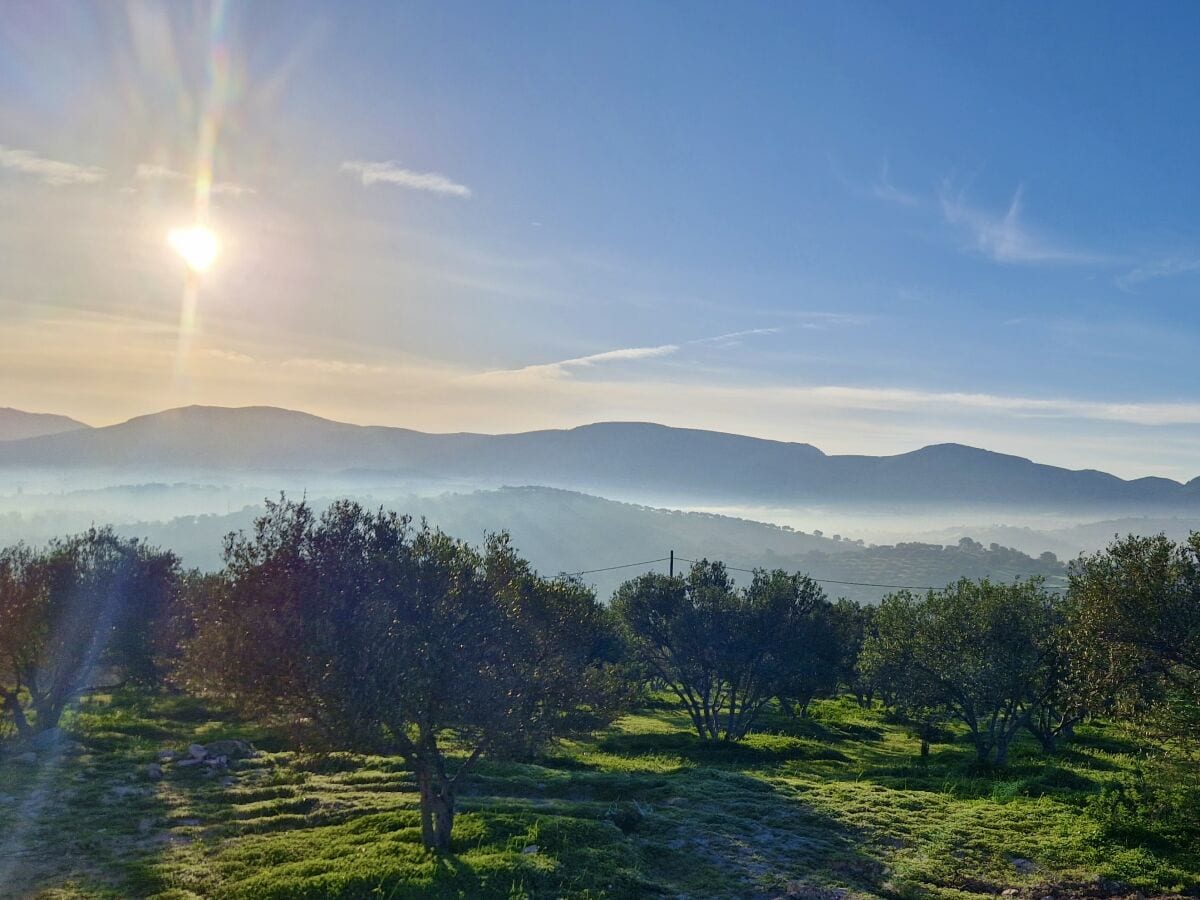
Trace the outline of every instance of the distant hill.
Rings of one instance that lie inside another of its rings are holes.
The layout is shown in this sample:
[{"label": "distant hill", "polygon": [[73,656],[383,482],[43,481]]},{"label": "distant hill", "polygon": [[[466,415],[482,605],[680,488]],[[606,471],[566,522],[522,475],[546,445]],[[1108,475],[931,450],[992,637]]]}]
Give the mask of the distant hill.
[{"label": "distant hill", "polygon": [[0,444],[0,468],[116,468],[140,472],[202,470],[295,470],[469,481],[490,485],[528,483],[659,501],[709,500],[788,504],[811,503],[983,505],[1059,509],[1200,509],[1200,478],[1185,485],[1165,478],[1124,479],[1095,470],[1072,470],[1035,463],[1027,459],[954,444],[941,444],[894,456],[828,455],[810,445],[644,423],[601,423],[574,428],[505,435],[428,434],[408,429],[342,424],[303,413],[271,408],[190,407],[137,418],[109,427],[73,431]]},{"label": "distant hill", "polygon": [[[605,599],[623,581],[649,570],[666,571],[667,562],[623,567],[627,564],[659,559],[674,549],[682,572],[688,559],[719,559],[736,568],[776,567],[807,572],[815,577],[843,581],[939,587],[961,577],[989,577],[1003,580],[1035,574],[1061,576],[1064,567],[1055,559],[1039,559],[1002,547],[987,548],[969,540],[946,546],[924,542],[872,547],[791,530],[785,527],[719,515],[661,509],[613,501],[574,492],[535,487],[383,500],[385,506],[426,520],[453,535],[478,545],[489,532],[508,530],[518,550],[546,575],[602,569],[582,576]],[[117,526],[121,533],[176,550],[190,567],[219,568],[223,537],[231,531],[249,529],[262,507],[251,506],[227,515],[182,516],[160,521],[126,522]],[[0,515],[0,545],[24,539],[37,543],[54,535],[87,527],[96,519],[82,510],[41,515]],[[865,585],[826,584],[827,593],[874,603],[889,590]]]},{"label": "distant hill", "polygon": [[1050,550],[1065,560],[1073,559],[1081,553],[1091,553],[1106,546],[1119,537],[1130,535],[1151,535],[1161,533],[1176,541],[1186,541],[1192,532],[1200,531],[1200,509],[1194,516],[1154,517],[1141,516],[1082,523],[1062,527],[1045,529],[995,524],[987,526],[952,526],[914,535],[914,539],[938,542],[957,539],[965,533],[985,543],[996,543],[1034,554]]},{"label": "distant hill", "polygon": [[0,407],[0,442],[27,439],[90,428],[83,423],[65,416],[40,413],[33,413],[6,407]]}]

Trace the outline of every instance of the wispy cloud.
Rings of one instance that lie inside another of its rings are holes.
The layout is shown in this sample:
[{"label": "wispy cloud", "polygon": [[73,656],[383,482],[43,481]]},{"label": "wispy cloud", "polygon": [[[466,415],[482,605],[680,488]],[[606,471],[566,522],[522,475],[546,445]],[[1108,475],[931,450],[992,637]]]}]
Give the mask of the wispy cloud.
[{"label": "wispy cloud", "polygon": [[144,181],[180,181],[187,180],[187,175],[161,164],[139,163],[135,171],[135,178]]},{"label": "wispy cloud", "polygon": [[718,335],[690,340],[685,343],[689,345],[714,346],[719,349],[728,349],[742,345],[744,338],[769,335],[780,333],[783,329],[778,327],[763,327],[736,331]]},{"label": "wispy cloud", "polygon": [[[161,164],[140,163],[135,170],[135,178],[140,181],[190,182],[192,178],[184,173]],[[219,181],[212,184],[209,191],[215,195],[225,195],[239,198],[243,196],[252,195],[257,193],[256,189],[236,182]]]},{"label": "wispy cloud", "polygon": [[1145,282],[1163,278],[1168,278],[1200,271],[1200,257],[1190,256],[1176,256],[1153,261],[1137,267],[1116,279],[1118,286],[1127,289],[1132,289]]},{"label": "wispy cloud", "polygon": [[573,371],[607,364],[659,358],[676,354],[686,346],[713,345],[720,347],[735,347],[741,338],[779,333],[782,329],[775,327],[765,327],[742,330],[690,340],[679,344],[667,344],[617,349],[548,363],[530,365],[514,369],[487,372],[473,377],[483,379],[512,377],[516,376],[560,379],[571,375]]},{"label": "wispy cloud", "polygon": [[852,193],[861,197],[871,198],[907,207],[918,207],[924,205],[925,199],[916,193],[898,187],[891,179],[890,160],[885,157],[881,163],[877,176],[872,180],[848,174],[831,155],[829,162],[833,177]]},{"label": "wispy cloud", "polygon": [[245,196],[257,194],[257,190],[255,188],[234,182],[226,182],[214,182],[211,187],[211,194],[218,195],[231,196],[238,198]]},{"label": "wispy cloud", "polygon": [[895,186],[890,177],[890,162],[885,158],[881,166],[879,177],[871,187],[870,193],[878,199],[901,205],[913,207],[921,205],[921,200],[917,195]]},{"label": "wispy cloud", "polygon": [[946,222],[965,231],[971,240],[973,250],[999,263],[1006,264],[1083,264],[1103,262],[1103,258],[1067,247],[1027,227],[1022,220],[1023,187],[1017,188],[1006,211],[1002,214],[970,205],[963,190],[955,191],[947,181],[940,192],[941,207]]},{"label": "wispy cloud", "polygon": [[742,337],[774,334],[778,333],[782,330],[777,327],[768,327],[764,328],[756,328],[736,331],[705,338],[697,339],[687,342],[691,344],[698,344],[732,342]]},{"label": "wispy cloud", "polygon": [[0,146],[0,167],[35,177],[52,186],[93,183],[101,181],[106,177],[106,170],[100,167],[80,165],[39,156],[31,151]]},{"label": "wispy cloud", "polygon": [[388,184],[411,189],[458,197],[466,199],[472,196],[470,188],[441,174],[433,172],[419,172],[404,168],[394,161],[373,162],[369,161],[353,160],[342,162],[339,171],[358,177],[363,185]]},{"label": "wispy cloud", "polygon": [[484,379],[518,377],[559,378],[568,377],[573,370],[611,363],[655,358],[674,354],[681,348],[674,343],[654,346],[616,349],[550,363],[536,364],[515,369],[491,371],[475,377]]}]

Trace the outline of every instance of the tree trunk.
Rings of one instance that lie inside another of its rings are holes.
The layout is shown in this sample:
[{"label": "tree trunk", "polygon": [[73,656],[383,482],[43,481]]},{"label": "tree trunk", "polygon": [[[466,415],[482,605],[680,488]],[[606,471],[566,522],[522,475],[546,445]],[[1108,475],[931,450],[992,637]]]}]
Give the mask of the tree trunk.
[{"label": "tree trunk", "polygon": [[40,733],[58,727],[65,709],[65,704],[51,699],[47,699],[40,703],[35,702],[36,720],[36,732]]},{"label": "tree trunk", "polygon": [[423,771],[418,771],[416,775],[419,789],[419,804],[423,846],[427,849],[433,849],[435,845],[433,822],[433,809],[432,790],[429,775]]},{"label": "tree trunk", "polygon": [[420,796],[420,810],[422,830],[422,841],[425,848],[437,852],[449,852],[451,847],[451,835],[453,823],[455,800],[452,786],[448,778],[434,771],[425,771],[423,766],[416,772]]},{"label": "tree trunk", "polygon": [[737,740],[738,736],[736,733],[737,725],[737,704],[738,698],[736,690],[732,690],[729,699],[729,708],[727,716],[727,721],[724,738],[727,742]]},{"label": "tree trunk", "polygon": [[992,751],[995,745],[992,741],[978,733],[973,736],[973,740],[976,751],[976,762],[981,765],[986,766],[990,761]]},{"label": "tree trunk", "polygon": [[31,736],[32,729],[17,696],[14,692],[5,691],[3,695],[4,705],[12,718],[18,733],[23,739]]},{"label": "tree trunk", "polygon": [[1048,754],[1052,754],[1056,753],[1058,746],[1057,736],[1052,728],[1048,727],[1038,727],[1030,729],[1038,740],[1043,751]]},{"label": "tree trunk", "polygon": [[1003,767],[1007,765],[1007,758],[1009,747],[1010,737],[1006,735],[1002,735],[996,742],[996,748],[995,765],[998,767]]},{"label": "tree trunk", "polygon": [[455,810],[453,793],[447,786],[444,792],[440,791],[434,797],[434,833],[436,849],[440,852],[447,853],[451,851],[451,837]]}]

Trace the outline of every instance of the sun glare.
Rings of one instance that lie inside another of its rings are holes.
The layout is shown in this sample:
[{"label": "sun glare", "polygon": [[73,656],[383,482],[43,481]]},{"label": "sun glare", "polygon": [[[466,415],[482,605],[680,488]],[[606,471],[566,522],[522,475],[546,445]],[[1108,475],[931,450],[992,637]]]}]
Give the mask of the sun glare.
[{"label": "sun glare", "polygon": [[194,272],[202,272],[208,269],[216,258],[219,248],[215,234],[208,228],[201,226],[172,229],[168,235],[168,243],[183,259]]}]

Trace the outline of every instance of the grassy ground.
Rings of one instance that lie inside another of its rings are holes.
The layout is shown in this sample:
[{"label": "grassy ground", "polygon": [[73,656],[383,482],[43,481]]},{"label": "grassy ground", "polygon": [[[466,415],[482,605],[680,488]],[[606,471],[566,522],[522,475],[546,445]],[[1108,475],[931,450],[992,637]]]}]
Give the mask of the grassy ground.
[{"label": "grassy ground", "polygon": [[[806,897],[817,900],[863,895],[903,897],[977,897],[1011,888],[1024,897],[1200,891],[1200,848],[1144,828],[1117,835],[1093,811],[1102,789],[1134,779],[1139,749],[1116,729],[1084,728],[1076,742],[1051,759],[1022,743],[1009,768],[995,775],[970,775],[970,751],[962,742],[938,745],[924,764],[906,731],[845,700],[817,703],[809,721],[773,718],[741,747],[705,748],[687,731],[685,718],[667,704],[629,716],[589,741],[559,745],[534,764],[484,763],[461,799],[453,856],[438,859],[420,849],[414,783],[398,760],[347,755],[299,757],[277,739],[188,698],[125,693],[90,697],[69,725],[72,742],[59,757],[0,761],[0,896],[77,897],[381,898],[434,897]],[[168,764],[158,781],[147,772],[159,751],[229,737],[248,738],[266,752],[214,776]]]}]

